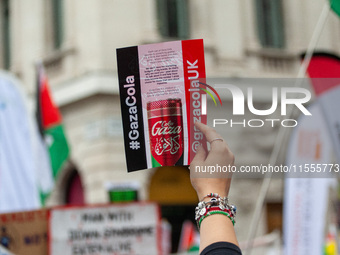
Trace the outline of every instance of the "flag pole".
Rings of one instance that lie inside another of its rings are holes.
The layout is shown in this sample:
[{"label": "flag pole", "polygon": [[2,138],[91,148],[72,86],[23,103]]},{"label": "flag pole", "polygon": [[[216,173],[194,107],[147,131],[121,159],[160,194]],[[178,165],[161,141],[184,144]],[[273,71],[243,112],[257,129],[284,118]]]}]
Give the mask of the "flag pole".
[{"label": "flag pole", "polygon": [[312,57],[315,49],[319,41],[320,37],[325,25],[331,9],[329,4],[325,2],[325,4],[319,18],[312,36],[310,43],[308,47],[302,63],[300,66],[300,68],[298,73],[297,78],[304,78]]},{"label": "flag pole", "polygon": [[[324,6],[320,15],[312,36],[302,63],[299,70],[296,81],[294,86],[299,88],[302,84],[302,78],[304,78],[306,74],[307,69],[309,65],[315,49],[318,43],[331,9],[329,4],[326,2]],[[267,172],[265,176],[260,190],[259,196],[257,200],[254,212],[250,226],[244,255],[251,255],[252,250],[253,246],[253,241],[255,237],[262,210],[272,177],[272,173]],[[287,129],[280,126],[270,158],[269,163],[271,165],[275,165],[277,161],[281,147],[282,142],[287,134]],[[294,108],[290,107],[287,115],[290,117],[294,115]]]}]

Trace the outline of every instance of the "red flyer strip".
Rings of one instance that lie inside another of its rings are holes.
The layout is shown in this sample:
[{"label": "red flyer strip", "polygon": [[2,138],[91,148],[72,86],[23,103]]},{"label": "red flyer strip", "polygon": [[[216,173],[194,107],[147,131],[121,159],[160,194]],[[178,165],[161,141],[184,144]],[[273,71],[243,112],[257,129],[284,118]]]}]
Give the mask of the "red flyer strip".
[{"label": "red flyer strip", "polygon": [[205,71],[204,50],[203,42],[202,38],[197,40],[188,40],[182,41],[182,47],[183,61],[184,73],[186,96],[187,115],[188,129],[189,134],[188,147],[188,161],[189,165],[195,154],[197,149],[200,144],[206,145],[203,135],[199,130],[194,127],[194,122],[199,121],[206,124],[207,120],[206,115],[202,115],[201,110],[201,95],[206,93],[199,89],[200,83],[198,82],[205,82],[206,75]]}]

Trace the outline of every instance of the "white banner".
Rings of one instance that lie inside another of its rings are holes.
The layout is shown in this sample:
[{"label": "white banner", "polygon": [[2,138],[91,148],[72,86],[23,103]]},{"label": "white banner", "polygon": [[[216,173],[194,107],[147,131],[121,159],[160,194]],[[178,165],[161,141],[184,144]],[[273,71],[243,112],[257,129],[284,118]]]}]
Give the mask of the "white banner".
[{"label": "white banner", "polygon": [[[325,219],[328,200],[328,189],[333,180],[332,178],[316,178],[314,172],[313,179],[309,173],[303,172],[298,178],[295,172],[289,179],[288,175],[285,181],[284,210],[284,254],[289,255],[293,254],[298,255],[321,255],[324,242],[324,237]],[[316,103],[308,109],[312,113],[312,117],[304,116],[299,119],[299,126],[295,128],[291,136],[287,154],[287,165],[294,164],[300,171],[300,164],[304,170],[306,163],[308,168],[312,167],[316,168],[320,163],[323,170],[324,164],[332,163],[332,144],[323,119],[319,105]],[[326,173],[320,173],[320,176],[326,177]]]},{"label": "white banner", "polygon": [[68,208],[52,209],[50,219],[50,237],[50,246],[51,255],[102,254],[100,255],[112,254],[119,255],[132,254],[136,255],[141,254],[156,255],[161,253],[160,246],[161,241],[160,234],[161,229],[160,224],[160,215],[158,205],[150,203],[134,203],[130,204],[109,205],[98,207]]},{"label": "white banner", "polygon": [[[333,143],[336,153],[339,164],[340,162],[340,84],[338,86],[331,89],[321,94],[318,98],[322,111],[325,120],[330,134],[332,138]],[[339,83],[340,83],[340,79],[338,79]]]}]

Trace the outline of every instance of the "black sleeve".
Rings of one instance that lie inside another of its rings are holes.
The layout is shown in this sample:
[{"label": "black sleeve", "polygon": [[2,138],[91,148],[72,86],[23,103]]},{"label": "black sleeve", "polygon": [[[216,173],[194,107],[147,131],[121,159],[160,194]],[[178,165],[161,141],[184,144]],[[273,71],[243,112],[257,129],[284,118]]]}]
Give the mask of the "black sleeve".
[{"label": "black sleeve", "polygon": [[239,247],[234,244],[227,242],[217,242],[208,246],[204,249],[200,255],[242,255],[242,253]]}]

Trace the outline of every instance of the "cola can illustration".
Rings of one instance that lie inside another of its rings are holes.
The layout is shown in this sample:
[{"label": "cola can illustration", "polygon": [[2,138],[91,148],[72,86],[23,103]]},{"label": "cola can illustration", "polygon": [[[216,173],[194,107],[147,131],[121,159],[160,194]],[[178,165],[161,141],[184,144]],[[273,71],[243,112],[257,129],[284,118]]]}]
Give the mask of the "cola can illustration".
[{"label": "cola can illustration", "polygon": [[171,98],[163,100],[147,102],[148,127],[149,131],[151,155],[152,163],[152,167],[163,166],[183,165],[183,153],[184,149],[183,134],[183,127],[182,104],[181,99],[177,98]]}]

